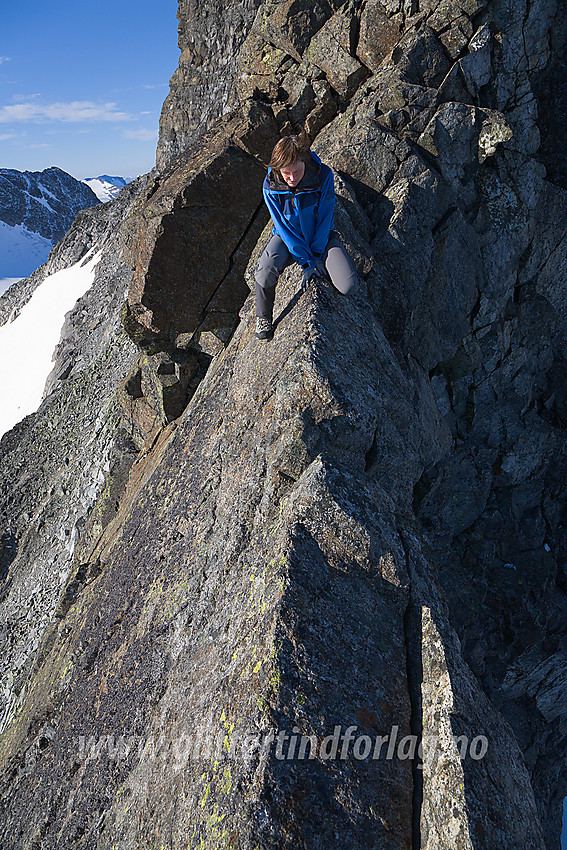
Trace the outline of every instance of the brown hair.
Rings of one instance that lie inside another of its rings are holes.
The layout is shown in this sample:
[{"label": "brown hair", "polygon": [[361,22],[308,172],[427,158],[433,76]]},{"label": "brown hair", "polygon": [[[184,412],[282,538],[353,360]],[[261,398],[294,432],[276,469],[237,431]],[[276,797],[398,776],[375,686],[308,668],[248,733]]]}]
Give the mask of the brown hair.
[{"label": "brown hair", "polygon": [[281,176],[280,169],[293,164],[299,160],[303,161],[306,165],[311,161],[310,140],[304,128],[298,135],[288,136],[282,137],[274,146],[269,164],[278,179],[283,182]]}]

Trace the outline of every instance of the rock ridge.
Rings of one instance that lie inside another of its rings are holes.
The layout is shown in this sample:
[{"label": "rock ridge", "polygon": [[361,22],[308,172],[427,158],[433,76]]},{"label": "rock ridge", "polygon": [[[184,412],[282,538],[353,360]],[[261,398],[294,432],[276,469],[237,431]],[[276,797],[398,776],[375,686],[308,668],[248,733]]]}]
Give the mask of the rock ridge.
[{"label": "rock ridge", "polygon": [[[540,129],[554,125],[538,113],[536,96],[564,49],[555,4],[542,0],[510,7],[504,0],[326,2],[183,3],[179,4],[181,60],[163,109],[157,169],[132,192],[117,241],[108,245],[110,344],[94,382],[103,439],[89,443],[98,485],[72,475],[71,505],[89,496],[64,578],[46,577],[41,624],[16,680],[4,679],[10,707],[0,747],[2,838],[7,847],[263,847],[410,848],[557,847],[564,791],[566,582],[565,549],[565,198],[555,138],[540,145]],[[253,337],[253,269],[271,232],[261,205],[260,167],[276,138],[304,123],[314,137],[314,148],[336,171],[337,226],[362,278],[359,293],[344,300],[327,284],[300,295],[298,269],[287,269],[277,286],[275,339],[267,345]],[[421,758],[325,758],[319,746],[338,727],[370,736],[415,736],[424,743]],[[39,547],[25,551],[22,527],[3,541],[7,595],[53,547],[61,508],[54,503],[53,470],[45,469],[44,506],[53,515]],[[35,428],[62,433],[46,414],[56,402],[68,411],[76,374],[66,373],[71,347],[63,343],[43,407],[4,443],[17,454]],[[239,745],[295,730],[318,745],[315,759],[278,758],[277,751]],[[454,739],[488,741],[483,757],[461,756]],[[5,522],[22,507],[6,497],[21,457],[6,470]],[[221,746],[207,755],[195,737],[210,735]],[[15,659],[30,634],[25,624],[11,647]],[[85,386],[78,409],[86,409],[92,384]]]}]

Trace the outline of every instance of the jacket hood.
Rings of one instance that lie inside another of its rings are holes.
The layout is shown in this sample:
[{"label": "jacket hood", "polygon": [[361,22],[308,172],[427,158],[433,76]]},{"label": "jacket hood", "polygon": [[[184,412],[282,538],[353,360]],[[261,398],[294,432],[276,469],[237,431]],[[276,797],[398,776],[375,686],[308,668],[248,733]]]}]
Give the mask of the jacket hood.
[{"label": "jacket hood", "polygon": [[[322,163],[317,155],[311,150],[311,161],[306,165],[306,169],[303,177],[296,187],[296,191],[319,187],[319,178]],[[291,191],[291,188],[285,182],[278,179],[274,173],[273,169],[269,168],[268,173],[269,189]]]}]

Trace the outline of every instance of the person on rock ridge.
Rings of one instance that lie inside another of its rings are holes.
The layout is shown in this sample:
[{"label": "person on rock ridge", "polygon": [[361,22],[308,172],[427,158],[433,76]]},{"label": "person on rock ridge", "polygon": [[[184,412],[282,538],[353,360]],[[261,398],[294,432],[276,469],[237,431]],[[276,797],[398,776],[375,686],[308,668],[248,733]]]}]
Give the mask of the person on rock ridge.
[{"label": "person on rock ridge", "polygon": [[273,149],[267,175],[263,184],[263,195],[273,222],[272,236],[257,265],[255,277],[256,319],[256,336],[260,339],[271,339],[273,335],[272,316],[277,281],[282,271],[293,262],[297,262],[303,270],[303,290],[313,281],[321,278],[330,280],[336,290],[345,295],[354,292],[358,284],[356,271],[333,226],[334,222],[335,196],[333,171],[311,151],[308,135],[303,129],[300,134],[282,137]]}]

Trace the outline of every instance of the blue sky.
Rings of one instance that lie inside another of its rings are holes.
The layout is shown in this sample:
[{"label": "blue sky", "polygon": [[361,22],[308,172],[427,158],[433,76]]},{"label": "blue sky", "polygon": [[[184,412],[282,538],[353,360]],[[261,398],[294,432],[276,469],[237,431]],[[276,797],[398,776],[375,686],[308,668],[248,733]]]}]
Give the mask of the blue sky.
[{"label": "blue sky", "polygon": [[27,4],[7,2],[0,3],[0,167],[37,171],[55,164],[79,179],[106,174],[132,177],[150,170],[154,166],[159,116],[162,104],[169,90],[169,79],[178,64],[176,0],[98,0],[94,4],[65,0],[28,0]]}]

